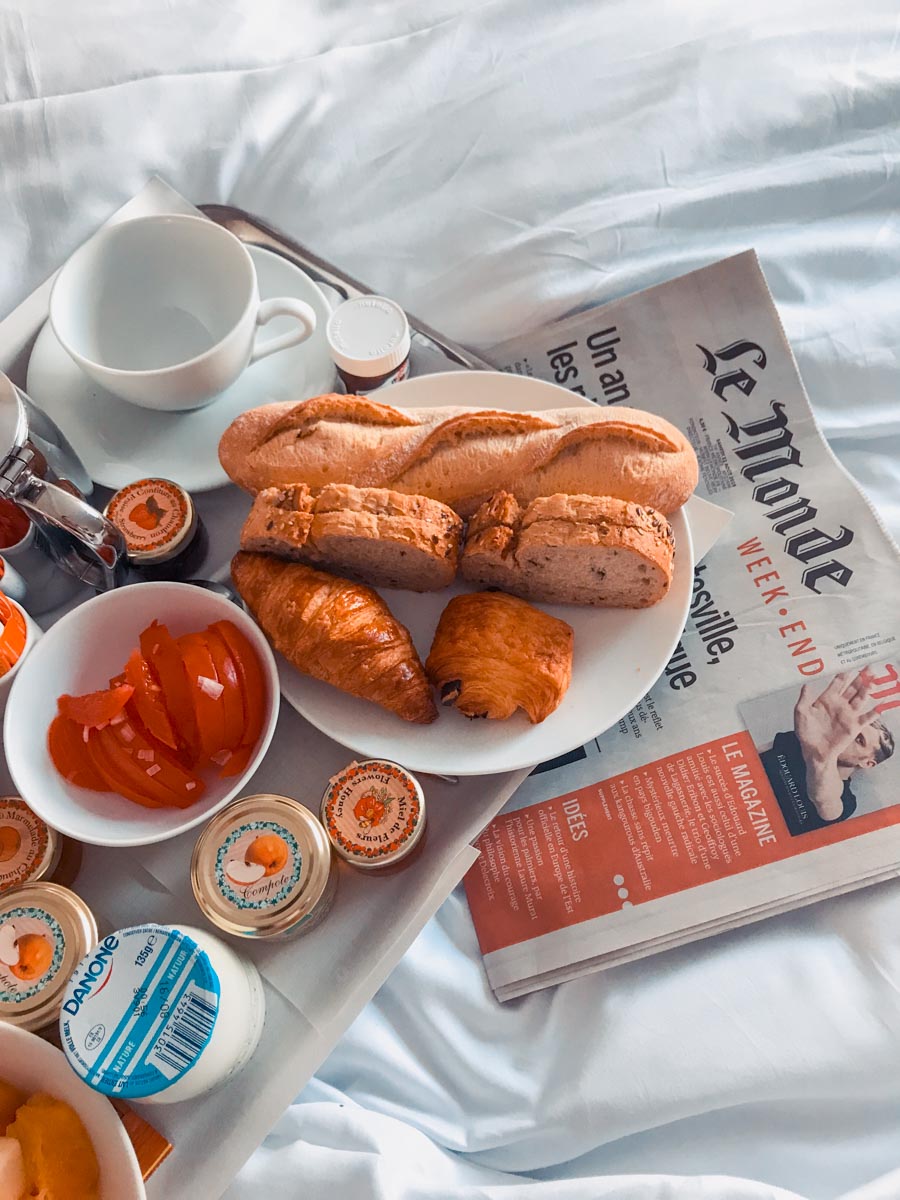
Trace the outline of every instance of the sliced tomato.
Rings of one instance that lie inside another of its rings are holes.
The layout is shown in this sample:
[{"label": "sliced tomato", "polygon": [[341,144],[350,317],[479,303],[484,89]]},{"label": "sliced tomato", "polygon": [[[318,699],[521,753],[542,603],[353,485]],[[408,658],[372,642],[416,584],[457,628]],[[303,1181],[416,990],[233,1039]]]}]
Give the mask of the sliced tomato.
[{"label": "sliced tomato", "polygon": [[120,725],[112,725],[100,732],[107,734],[118,743],[120,749],[139,769],[145,777],[150,792],[160,798],[165,797],[165,804],[177,807],[187,807],[194,803],[205,791],[203,780],[180,762],[172,751],[153,738],[141,724],[135,707],[130,704],[126,710],[127,721]]},{"label": "sliced tomato", "polygon": [[58,698],[58,709],[60,714],[83,726],[96,727],[106,724],[121,713],[133,694],[133,687],[129,684],[123,684],[115,687],[79,696],[63,695]]},{"label": "sliced tomato", "polygon": [[242,745],[232,752],[230,756],[226,761],[219,772],[219,778],[229,778],[237,775],[245,770],[255,750],[255,745]]},{"label": "sliced tomato", "polygon": [[228,647],[220,633],[210,627],[203,636],[215,666],[218,681],[225,687],[222,696],[224,712],[225,738],[222,748],[232,750],[240,745],[245,725],[242,688],[235,663]]},{"label": "sliced tomato", "polygon": [[125,675],[134,690],[133,702],[140,720],[152,736],[173,750],[178,750],[178,743],[160,686],[156,681],[148,664],[139,651],[135,650],[130,656],[125,669]]},{"label": "sliced tomato", "polygon": [[258,655],[246,635],[230,620],[214,622],[209,628],[220,634],[231,652],[241,684],[244,712],[244,728],[241,745],[255,746],[262,730],[266,706],[266,681]]},{"label": "sliced tomato", "polygon": [[109,790],[106,781],[94,766],[84,739],[84,727],[65,717],[57,715],[49,727],[48,736],[48,747],[51,758],[58,772],[68,781],[76,786],[88,788],[101,792]]},{"label": "sliced tomato", "polygon": [[225,748],[225,715],[223,699],[224,685],[219,683],[214,662],[203,634],[187,634],[176,639],[183,658],[190,689],[202,751],[205,758],[210,759]]},{"label": "sliced tomato", "polygon": [[4,623],[0,635],[0,649],[7,660],[13,665],[17,662],[25,647],[27,634],[24,616],[19,609],[6,602],[10,610],[9,615],[3,617]]},{"label": "sliced tomato", "polygon": [[146,777],[139,778],[130,759],[123,760],[123,756],[113,752],[109,737],[109,729],[99,731],[92,730],[87,744],[92,763],[104,779],[106,784],[104,790],[112,792],[143,807],[156,809],[166,806],[145,787]]},{"label": "sliced tomato", "polygon": [[181,651],[166,626],[154,622],[139,635],[141,652],[160,688],[177,738],[190,752],[192,762],[198,760],[202,751],[190,686]]}]

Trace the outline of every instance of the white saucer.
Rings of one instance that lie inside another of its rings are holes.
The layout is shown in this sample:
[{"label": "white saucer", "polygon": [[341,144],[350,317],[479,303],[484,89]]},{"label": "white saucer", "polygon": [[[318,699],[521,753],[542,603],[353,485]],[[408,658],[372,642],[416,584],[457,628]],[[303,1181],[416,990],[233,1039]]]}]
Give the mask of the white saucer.
[{"label": "white saucer", "polygon": [[[136,479],[153,474],[170,477],[190,491],[199,492],[218,487],[229,482],[218,461],[218,442],[227,425],[242,411],[273,401],[301,400],[333,390],[336,374],[326,343],[325,328],[331,309],[323,293],[303,271],[271,251],[250,247],[262,299],[286,295],[306,301],[316,310],[317,331],[305,342],[257,362],[209,406],[189,412],[167,413],[142,409],[112,396],[86,376],[62,348],[48,321],[37,338],[28,367],[26,389],[31,399],[57,422],[97,483],[116,489]],[[293,329],[291,318],[277,317],[265,327],[268,335]]]}]

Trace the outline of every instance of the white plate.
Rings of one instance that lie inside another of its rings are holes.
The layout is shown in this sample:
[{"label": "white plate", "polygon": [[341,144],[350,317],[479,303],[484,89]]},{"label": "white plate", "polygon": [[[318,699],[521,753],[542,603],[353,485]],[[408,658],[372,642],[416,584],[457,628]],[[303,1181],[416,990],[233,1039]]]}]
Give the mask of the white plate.
[{"label": "white plate", "polygon": [[35,1035],[5,1023],[0,1023],[0,1076],[29,1094],[43,1091],[71,1105],[78,1114],[92,1142],[100,1168],[100,1200],[145,1200],[146,1194],[136,1157],[123,1125],[108,1099],[90,1088],[78,1078],[68,1064],[62,1052]]},{"label": "white plate", "polygon": [[[307,275],[291,263],[270,251],[249,247],[258,276],[261,297],[291,296],[308,302],[317,313],[317,330],[306,342],[263,359],[252,366],[212,404],[192,412],[167,413],[139,408],[111,395],[85,375],[62,348],[48,321],[38,336],[30,357],[26,385],[29,396],[57,422],[83,461],[91,478],[113,490],[143,476],[164,474],[194,493],[229,483],[218,461],[218,441],[232,419],[246,410],[272,401],[301,400],[332,390],[336,376],[325,338],[325,328],[331,309],[323,293]],[[295,328],[289,317],[277,317],[267,325],[267,333],[278,334]]]},{"label": "white plate", "polygon": [[[575,632],[572,684],[558,709],[539,725],[531,725],[521,710],[507,721],[469,721],[453,708],[442,708],[438,720],[429,726],[409,724],[389,712],[299,673],[282,659],[278,659],[282,694],[289,703],[318,729],[360,755],[391,758],[412,770],[451,775],[489,774],[527,767],[570,751],[609,729],[645,695],[664,669],[682,633],[688,613],[693,575],[693,551],[688,523],[681,510],[669,517],[676,537],[675,573],[668,595],[656,606],[642,610],[593,609],[562,605],[539,606],[570,624]],[[457,405],[518,411],[572,407],[581,401],[566,389],[530,378],[491,372],[458,372],[420,377],[394,386],[384,398],[401,407],[432,407]],[[459,583],[443,592],[427,593],[383,589],[382,594],[394,615],[409,629],[423,662],[427,656],[440,614],[453,595],[478,589]]]}]

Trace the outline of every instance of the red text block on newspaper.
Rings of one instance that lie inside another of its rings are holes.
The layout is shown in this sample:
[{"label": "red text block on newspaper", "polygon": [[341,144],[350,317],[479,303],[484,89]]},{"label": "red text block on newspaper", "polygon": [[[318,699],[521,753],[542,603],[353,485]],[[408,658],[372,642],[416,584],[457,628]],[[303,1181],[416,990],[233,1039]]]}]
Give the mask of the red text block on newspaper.
[{"label": "red text block on newspaper", "polygon": [[482,856],[465,877],[466,891],[481,949],[486,954],[585,921],[770,863],[900,821],[900,808],[895,806],[816,830],[799,839],[791,836],[749,733],[740,731],[647,764],[589,787],[499,816],[475,842]]}]

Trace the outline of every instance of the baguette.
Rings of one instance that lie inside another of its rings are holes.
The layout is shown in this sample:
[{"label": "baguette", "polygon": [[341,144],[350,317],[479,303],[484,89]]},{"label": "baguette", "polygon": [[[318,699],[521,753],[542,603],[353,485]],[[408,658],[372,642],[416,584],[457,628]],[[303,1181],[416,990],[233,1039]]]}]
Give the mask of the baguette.
[{"label": "baguette", "polygon": [[668,514],[682,505],[696,486],[699,471],[694,451],[683,434],[663,418],[631,408],[580,407],[521,413],[458,407],[402,410],[365,398],[332,394],[297,403],[272,403],[241,414],[225,431],[218,446],[221,465],[234,482],[254,494],[262,489],[304,483],[315,490],[331,483],[349,483],[359,487],[379,487],[440,500],[467,518],[497,490],[510,491],[521,504],[554,493],[605,495],[630,500]]},{"label": "baguette", "polygon": [[410,496],[387,490],[340,484],[330,485],[314,496],[306,484],[284,488],[267,488],[258,493],[241,534],[241,548],[246,551],[269,553],[288,560],[305,562],[376,587],[405,588],[419,592],[439,590],[450,585],[456,573],[463,521],[448,507],[426,497]]},{"label": "baguette", "polygon": [[608,497],[558,495],[536,499],[523,511],[510,493],[498,493],[473,516],[460,565],[462,577],[483,587],[494,587],[534,601],[605,607],[644,608],[659,602],[669,590],[674,566],[674,535],[665,517],[651,509]]}]

